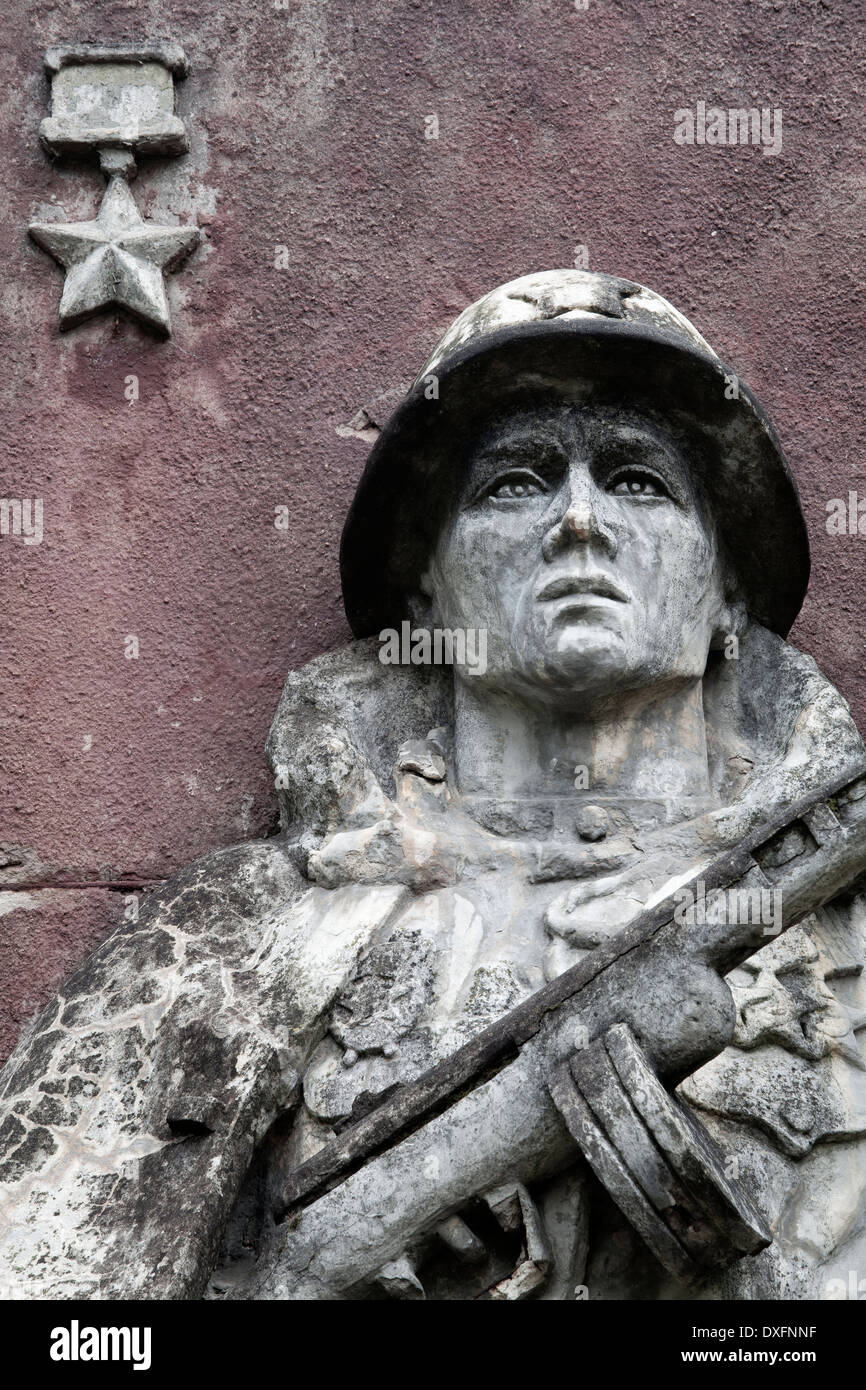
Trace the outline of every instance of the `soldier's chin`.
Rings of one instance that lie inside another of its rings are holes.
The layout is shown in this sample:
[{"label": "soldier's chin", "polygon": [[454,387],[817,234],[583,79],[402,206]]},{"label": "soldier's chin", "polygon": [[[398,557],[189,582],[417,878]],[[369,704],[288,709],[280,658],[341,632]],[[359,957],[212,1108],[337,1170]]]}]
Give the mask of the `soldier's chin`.
[{"label": "soldier's chin", "polygon": [[547,682],[562,690],[577,693],[583,691],[596,694],[631,686],[633,682],[633,664],[623,633],[593,624],[570,624],[554,635],[536,669],[542,668]]}]

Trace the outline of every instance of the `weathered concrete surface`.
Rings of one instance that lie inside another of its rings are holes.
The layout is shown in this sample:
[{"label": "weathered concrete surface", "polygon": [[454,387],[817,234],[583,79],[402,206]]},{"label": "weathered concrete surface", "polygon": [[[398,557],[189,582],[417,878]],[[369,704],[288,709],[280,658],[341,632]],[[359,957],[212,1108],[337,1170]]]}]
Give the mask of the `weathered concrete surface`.
[{"label": "weathered concrete surface", "polygon": [[[662,4],[502,2],[495,13],[463,3],[292,0],[284,11],[247,0],[203,12],[181,0],[116,9],[80,0],[52,12],[29,1],[6,16],[0,149],[5,211],[0,236],[5,272],[0,299],[4,441],[3,496],[45,498],[45,539],[37,547],[0,537],[4,657],[2,842],[26,848],[42,867],[39,880],[161,876],[207,849],[262,832],[277,813],[261,750],[286,669],[345,639],[337,570],[337,536],[369,445],[336,433],[363,406],[412,377],[451,318],[488,287],[531,269],[570,263],[585,244],[590,265],[650,284],[675,302],[752,386],[772,416],[800,484],[815,555],[813,587],[792,640],[813,655],[862,717],[866,710],[861,623],[866,538],[825,534],[825,501],[865,487],[860,359],[864,314],[858,263],[864,228],[862,75],[854,66],[865,6],[696,0],[685,9]],[[189,157],[143,166],[134,190],[145,217],[203,226],[206,241],[168,287],[175,338],[166,344],[111,316],[59,338],[55,316],[62,275],[26,237],[29,221],[93,216],[103,183],[95,167],[53,167],[38,143],[39,124],[48,111],[43,49],[75,37],[114,41],[161,34],[183,43],[192,71],[177,89],[191,144]],[[672,112],[702,99],[725,106],[766,105],[783,109],[783,152],[675,145]],[[63,978],[67,959],[46,917],[38,961],[10,966],[28,981],[10,1007],[26,1012]],[[424,116],[439,114],[439,140],[424,139]],[[274,507],[289,507],[290,530],[274,528]],[[139,636],[139,659],[124,659],[126,635]],[[127,375],[138,376],[139,400],[124,398]],[[275,269],[275,246],[287,246],[287,269]],[[34,877],[12,867],[4,881]]]},{"label": "weathered concrete surface", "polygon": [[[54,1000],[23,1036],[2,1074],[4,1116],[0,1136],[0,1190],[2,1197],[0,1297],[195,1297],[200,1295],[216,1254],[226,1210],[274,1113],[291,1105],[305,1048],[317,1034],[317,1019],[346,978],[366,940],[404,895],[398,888],[330,895],[317,933],[298,898],[305,887],[283,845],[274,842],[222,851],[190,866],[150,899],[137,925],[123,924],[66,982],[67,995]],[[106,1237],[97,1213],[110,1205],[112,1230]],[[49,1195],[54,1212],[47,1225],[39,1216]]]}]

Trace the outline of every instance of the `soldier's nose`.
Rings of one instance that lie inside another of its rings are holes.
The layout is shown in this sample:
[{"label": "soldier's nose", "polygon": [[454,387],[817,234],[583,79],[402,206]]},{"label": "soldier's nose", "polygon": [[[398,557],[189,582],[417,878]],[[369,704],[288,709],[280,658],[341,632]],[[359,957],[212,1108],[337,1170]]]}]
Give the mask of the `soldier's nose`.
[{"label": "soldier's nose", "polygon": [[562,517],[561,526],[578,540],[588,541],[592,535],[593,511],[587,499],[572,502]]},{"label": "soldier's nose", "polygon": [[617,549],[616,535],[599,514],[597,503],[590,490],[584,487],[579,490],[571,489],[568,505],[560,517],[547,531],[542,542],[542,552],[545,560],[552,561],[562,549],[572,544],[587,544],[598,543],[606,550],[610,558],[616,557]]}]

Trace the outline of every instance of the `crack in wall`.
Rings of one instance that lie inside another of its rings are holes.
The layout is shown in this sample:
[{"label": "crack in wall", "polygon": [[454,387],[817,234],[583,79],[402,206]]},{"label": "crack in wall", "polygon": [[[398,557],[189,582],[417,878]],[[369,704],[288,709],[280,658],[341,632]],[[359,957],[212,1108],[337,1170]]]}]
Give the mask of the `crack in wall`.
[{"label": "crack in wall", "polygon": [[59,881],[55,880],[30,880],[11,883],[0,883],[0,892],[16,892],[56,890],[78,890],[99,889],[118,892],[147,891],[168,882],[164,877],[155,879]]}]

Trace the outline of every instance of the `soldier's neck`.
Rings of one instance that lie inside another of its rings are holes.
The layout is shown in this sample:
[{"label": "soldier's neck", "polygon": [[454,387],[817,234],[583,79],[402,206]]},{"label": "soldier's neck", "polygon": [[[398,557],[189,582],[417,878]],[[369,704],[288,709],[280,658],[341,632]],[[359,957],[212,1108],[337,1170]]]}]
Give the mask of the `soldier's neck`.
[{"label": "soldier's neck", "polygon": [[563,712],[550,707],[532,707],[509,698],[474,691],[469,681],[455,681],[454,764],[458,790],[464,794],[510,797],[559,795],[583,791],[591,794],[632,798],[705,797],[710,791],[701,681],[655,691],[627,692],[588,713]]}]

